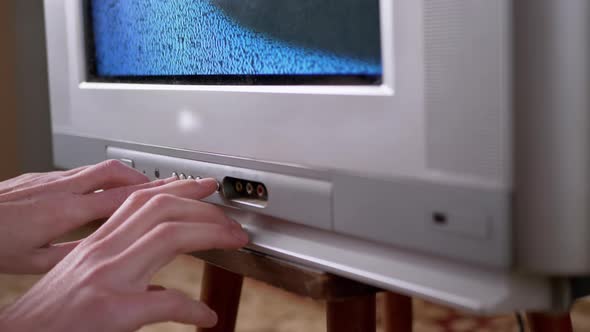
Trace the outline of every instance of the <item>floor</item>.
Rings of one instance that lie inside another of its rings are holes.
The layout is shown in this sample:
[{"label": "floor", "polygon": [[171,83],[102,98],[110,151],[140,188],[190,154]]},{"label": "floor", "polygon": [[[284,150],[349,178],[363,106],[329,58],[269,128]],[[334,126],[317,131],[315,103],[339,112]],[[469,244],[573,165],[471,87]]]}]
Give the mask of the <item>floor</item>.
[{"label": "floor", "polygon": [[[325,331],[325,320],[322,303],[298,297],[270,287],[252,280],[247,280],[244,287],[238,320],[237,332],[278,332]],[[414,304],[415,316],[414,331],[419,332],[471,331],[482,332],[518,331],[514,316],[505,316],[483,319],[460,314],[451,310],[432,304],[417,300]],[[156,276],[154,282],[173,288],[179,289],[198,297],[202,266],[202,262],[189,257],[179,257]],[[39,278],[32,276],[20,277],[0,275],[0,307],[8,304],[29,288]],[[590,301],[581,301],[574,307],[573,318],[576,331],[590,331]],[[145,327],[139,332],[182,332],[195,331],[192,327],[168,323]]]}]

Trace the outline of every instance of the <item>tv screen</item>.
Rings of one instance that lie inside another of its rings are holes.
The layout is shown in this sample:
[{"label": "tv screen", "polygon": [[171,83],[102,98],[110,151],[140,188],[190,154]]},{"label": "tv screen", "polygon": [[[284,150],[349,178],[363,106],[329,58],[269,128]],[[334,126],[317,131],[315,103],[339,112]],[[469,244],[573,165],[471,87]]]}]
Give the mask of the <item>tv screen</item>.
[{"label": "tv screen", "polygon": [[86,4],[89,76],[91,81],[146,82],[201,84],[380,84],[382,75],[379,0],[178,0],[172,1],[150,0],[87,0]]}]

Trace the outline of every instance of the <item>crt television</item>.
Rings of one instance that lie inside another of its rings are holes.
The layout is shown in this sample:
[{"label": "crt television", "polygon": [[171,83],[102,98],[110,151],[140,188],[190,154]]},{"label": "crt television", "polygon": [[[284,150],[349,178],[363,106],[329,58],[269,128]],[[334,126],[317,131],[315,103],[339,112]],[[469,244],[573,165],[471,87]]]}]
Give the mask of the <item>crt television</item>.
[{"label": "crt television", "polygon": [[383,288],[469,310],[482,312],[553,308],[578,294],[574,291],[590,272],[590,124],[588,92],[590,88],[590,2],[581,0],[176,0],[45,0],[54,154],[55,164],[64,169],[111,159],[120,159],[154,179],[176,173],[180,178],[215,177],[223,188],[206,201],[229,208],[227,212],[246,225],[254,240],[249,249],[314,267]]}]

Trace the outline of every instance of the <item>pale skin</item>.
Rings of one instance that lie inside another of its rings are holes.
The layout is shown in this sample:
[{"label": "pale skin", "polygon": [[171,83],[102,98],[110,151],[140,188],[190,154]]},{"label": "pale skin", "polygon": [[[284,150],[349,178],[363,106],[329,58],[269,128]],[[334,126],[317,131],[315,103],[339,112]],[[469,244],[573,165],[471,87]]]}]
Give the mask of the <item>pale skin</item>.
[{"label": "pale skin", "polygon": [[[238,249],[248,244],[248,235],[239,224],[226,216],[222,209],[199,201],[215,192],[218,184],[212,179],[178,181],[174,178],[151,182],[143,175],[115,160],[65,172],[25,175],[15,179],[0,183],[0,273],[48,273],[28,292],[13,304],[0,311],[0,331],[111,331],[130,332],[152,323],[171,321],[205,327],[213,327],[217,321],[217,315],[205,305],[180,292],[149,284],[153,275],[178,255],[202,250],[219,249]],[[82,241],[60,244],[52,243],[60,236],[89,222],[109,218],[95,233]]]}]

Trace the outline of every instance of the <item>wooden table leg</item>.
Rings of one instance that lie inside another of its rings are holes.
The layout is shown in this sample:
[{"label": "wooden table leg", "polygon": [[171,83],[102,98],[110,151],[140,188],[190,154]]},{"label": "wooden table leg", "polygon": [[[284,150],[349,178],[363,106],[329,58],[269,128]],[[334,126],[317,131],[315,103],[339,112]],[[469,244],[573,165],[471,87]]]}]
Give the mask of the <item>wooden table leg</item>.
[{"label": "wooden table leg", "polygon": [[413,316],[412,299],[409,297],[389,292],[385,294],[384,327],[384,332],[411,332],[413,324]]},{"label": "wooden table leg", "polygon": [[376,331],[376,303],[375,294],[366,296],[356,297],[344,300],[332,301],[327,301],[327,332],[367,332]]},{"label": "wooden table leg", "polygon": [[240,298],[243,281],[243,277],[239,275],[209,264],[205,264],[201,292],[201,300],[217,313],[219,320],[217,326],[209,329],[201,328],[197,329],[197,332],[234,332],[236,324]]},{"label": "wooden table leg", "polygon": [[542,313],[531,313],[527,315],[527,319],[531,332],[573,332],[573,328],[571,320],[569,313],[554,314]]}]

